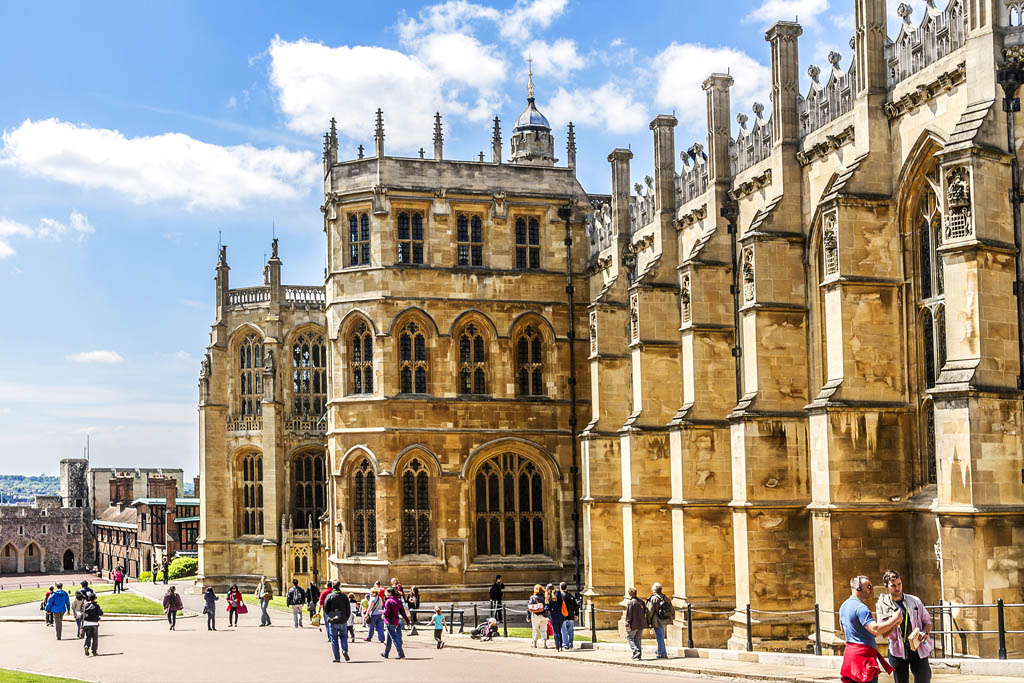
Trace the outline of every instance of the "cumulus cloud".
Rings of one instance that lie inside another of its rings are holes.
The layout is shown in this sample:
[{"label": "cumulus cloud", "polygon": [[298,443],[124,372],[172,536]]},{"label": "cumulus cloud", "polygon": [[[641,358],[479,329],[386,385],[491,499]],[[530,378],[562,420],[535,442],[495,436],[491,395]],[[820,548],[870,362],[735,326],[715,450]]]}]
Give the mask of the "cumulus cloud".
[{"label": "cumulus cloud", "polygon": [[621,89],[612,83],[607,83],[595,89],[577,89],[569,90],[559,88],[550,102],[542,108],[549,113],[552,121],[571,122],[601,127],[610,132],[621,133],[639,130],[648,124],[649,120],[647,111],[643,104],[636,102],[629,91]]},{"label": "cumulus cloud", "polygon": [[523,58],[533,58],[534,73],[540,76],[546,76],[550,75],[563,78],[567,77],[572,71],[582,68],[586,65],[586,59],[578,53],[576,41],[564,38],[560,38],[551,43],[540,40],[530,42],[522,52]]},{"label": "cumulus cloud", "polygon": [[431,139],[434,111],[462,111],[463,107],[443,97],[441,77],[415,56],[380,47],[354,46],[331,47],[304,39],[292,42],[274,38],[270,48],[270,80],[277,92],[278,105],[285,115],[288,127],[301,133],[318,134],[326,129],[332,116],[336,117],[339,131],[350,138],[372,141],[375,111],[380,106],[385,116],[385,140],[389,144],[407,151],[425,144]]},{"label": "cumulus cloud", "polygon": [[568,0],[517,0],[512,9],[506,12],[499,26],[500,31],[503,37],[513,42],[521,42],[527,38],[533,30],[547,28],[553,21],[565,11]]},{"label": "cumulus cloud", "polygon": [[306,196],[315,181],[317,169],[313,153],[308,151],[290,151],[282,147],[259,149],[248,144],[228,147],[206,143],[179,133],[130,138],[115,130],[87,127],[52,118],[38,121],[26,120],[15,129],[3,132],[0,165],[12,167],[26,174],[90,188],[101,188],[115,191],[138,203],[180,199],[189,208],[237,208],[248,200],[260,198],[288,199]]},{"label": "cumulus cloud", "polygon": [[732,112],[747,111],[755,100],[769,105],[770,69],[742,52],[731,48],[711,47],[693,43],[678,44],[673,43],[656,56],[653,67],[657,78],[654,100],[655,104],[664,109],[674,109],[682,128],[688,128],[690,133],[699,135],[706,127],[706,96],[701,86],[704,80],[713,72],[730,73],[734,80],[731,90]]},{"label": "cumulus cloud", "polygon": [[15,236],[19,237],[49,239],[59,242],[70,230],[80,243],[88,236],[96,231],[85,216],[77,210],[72,210],[67,223],[51,218],[46,217],[40,218],[38,227],[34,230],[28,226],[10,219],[0,217],[0,260],[12,255],[16,252],[6,239]]},{"label": "cumulus cloud", "polygon": [[494,24],[503,38],[515,43],[527,42],[534,30],[546,28],[565,11],[568,0],[517,0],[513,7],[503,11],[488,6],[461,0],[449,0],[422,8],[415,18],[407,18],[399,22],[399,32],[404,42],[410,42],[427,33],[469,32],[479,22],[489,22]]},{"label": "cumulus cloud", "polygon": [[441,79],[454,81],[485,91],[490,91],[504,80],[507,68],[505,62],[496,55],[494,47],[484,46],[473,36],[458,32],[432,33],[425,37],[418,51],[419,56]]},{"label": "cumulus cloud", "polygon": [[0,217],[0,259],[6,258],[15,254],[16,252],[9,242],[9,237],[32,237],[33,233],[32,229],[25,225],[16,221],[2,217]]},{"label": "cumulus cloud", "polygon": [[114,351],[106,350],[94,350],[67,355],[65,359],[79,363],[91,363],[114,364],[122,363],[124,359],[120,354]]},{"label": "cumulus cloud", "polygon": [[770,24],[780,20],[789,21],[799,20],[803,24],[807,26],[818,26],[818,16],[828,11],[829,7],[829,0],[762,0],[761,4],[745,16],[743,21]]}]

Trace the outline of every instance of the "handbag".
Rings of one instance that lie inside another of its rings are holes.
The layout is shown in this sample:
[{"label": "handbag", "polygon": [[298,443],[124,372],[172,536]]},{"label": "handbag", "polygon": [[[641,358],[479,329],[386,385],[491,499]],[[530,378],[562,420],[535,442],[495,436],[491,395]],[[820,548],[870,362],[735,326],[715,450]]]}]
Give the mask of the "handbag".
[{"label": "handbag", "polygon": [[311,622],[314,627],[319,627],[321,623],[321,616],[319,612],[314,612],[311,617]]}]

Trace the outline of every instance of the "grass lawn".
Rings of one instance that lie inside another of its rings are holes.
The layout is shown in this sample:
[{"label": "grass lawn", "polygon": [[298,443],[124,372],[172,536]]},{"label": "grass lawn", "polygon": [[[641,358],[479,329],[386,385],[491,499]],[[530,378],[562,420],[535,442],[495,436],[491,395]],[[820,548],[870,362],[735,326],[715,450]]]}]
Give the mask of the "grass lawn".
[{"label": "grass lawn", "polygon": [[75,679],[28,673],[0,668],[0,679],[7,683],[82,683],[81,679]]},{"label": "grass lawn", "polygon": [[[271,600],[269,608],[284,611],[291,612],[291,607],[286,604],[286,596],[275,596]],[[259,602],[252,594],[243,594],[243,601],[247,606],[259,608]]]},{"label": "grass lawn", "polygon": [[[12,589],[0,590],[0,607],[6,607],[11,605],[35,602],[37,603],[41,602],[47,592],[47,588],[29,588],[27,589]],[[97,585],[92,587],[97,593],[101,592],[112,591],[112,585]],[[71,589],[65,588],[68,593],[70,598],[74,601],[74,593],[79,588],[79,584],[75,584]]]},{"label": "grass lawn", "polygon": [[163,615],[163,609],[161,605],[151,600],[129,593],[99,596],[98,601],[103,610],[107,614]]},{"label": "grass lawn", "polygon": [[[528,627],[510,627],[508,630],[508,637],[525,638],[532,638],[532,629]],[[581,629],[577,627],[574,632],[574,641],[591,642],[591,638],[589,633],[581,633]],[[499,637],[503,636],[504,632],[500,624],[498,633]],[[553,636],[548,639],[552,641],[553,648]],[[468,633],[471,629],[467,627],[466,632]]]}]

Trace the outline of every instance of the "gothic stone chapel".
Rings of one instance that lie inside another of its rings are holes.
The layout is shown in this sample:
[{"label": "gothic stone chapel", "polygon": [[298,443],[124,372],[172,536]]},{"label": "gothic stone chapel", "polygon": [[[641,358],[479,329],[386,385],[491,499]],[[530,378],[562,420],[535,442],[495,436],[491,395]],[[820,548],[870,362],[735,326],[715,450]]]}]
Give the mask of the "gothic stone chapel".
[{"label": "gothic stone chapel", "polygon": [[[825,70],[809,66],[810,87],[800,92],[799,24],[780,21],[765,34],[771,63],[771,100],[733,118],[730,75],[711,73],[705,81],[708,138],[676,152],[673,115],[652,120],[654,167],[631,188],[630,150],[609,153],[612,196],[587,194],[576,179],[575,141],[570,123],[565,165],[558,165],[551,128],[530,97],[512,132],[510,161],[503,163],[500,124],[495,118],[491,160],[444,160],[441,118],[436,116],[432,159],[385,156],[383,115],[377,111],[374,154],[340,162],[335,127],[325,136],[323,207],[328,266],[323,287],[282,285],[276,244],[261,287],[230,289],[224,249],[217,267],[217,316],[200,376],[202,518],[199,583],[253,583],[264,573],[282,584],[317,573],[356,587],[395,576],[443,599],[483,599],[496,572],[514,589],[573,576],[573,469],[570,424],[570,328],[590,331],[576,346],[582,528],[581,559],[586,601],[617,610],[628,587],[661,582],[678,606],[694,605],[696,645],[746,647],[746,605],[758,610],[749,636],[764,646],[805,647],[818,603],[826,647],[842,640],[834,615],[853,576],[896,568],[925,604],[1024,602],[1024,452],[1015,237],[1006,115],[996,73],[1024,42],[1020,0],[927,0],[921,18],[901,4],[899,34],[886,36],[886,0],[841,0],[853,3],[855,27],[849,66],[834,51]],[[960,627],[994,630],[995,610],[957,611]],[[969,640],[971,654],[994,655],[994,635]],[[566,267],[576,280],[576,320],[569,320]],[[569,256],[559,208],[572,207]],[[1021,613],[1008,610],[1007,629],[1024,630]],[[669,632],[673,643],[686,643],[682,619]],[[1024,138],[1019,116],[1012,139]]]}]

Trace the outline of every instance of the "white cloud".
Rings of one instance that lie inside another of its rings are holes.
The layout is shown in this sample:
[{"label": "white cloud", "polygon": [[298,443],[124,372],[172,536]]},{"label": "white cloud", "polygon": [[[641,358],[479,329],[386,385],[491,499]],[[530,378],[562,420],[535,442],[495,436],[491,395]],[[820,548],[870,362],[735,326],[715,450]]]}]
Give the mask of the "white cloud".
[{"label": "white cloud", "polygon": [[734,80],[731,90],[731,108],[734,113],[748,110],[754,101],[759,101],[769,107],[770,69],[746,54],[732,48],[712,47],[691,43],[679,44],[673,43],[656,56],[653,66],[657,79],[654,103],[664,109],[674,109],[681,126],[693,135],[700,135],[706,128],[706,96],[701,86],[708,76],[715,72],[730,73]]},{"label": "white cloud", "polygon": [[315,181],[317,169],[313,153],[308,151],[290,151],[282,147],[259,149],[247,144],[227,147],[209,144],[179,133],[168,133],[155,136],[128,138],[115,130],[92,128],[51,118],[39,121],[25,120],[17,129],[3,131],[0,165],[13,167],[27,174],[91,188],[103,188],[116,191],[139,203],[163,200],[182,200],[190,208],[238,208],[247,200],[259,198],[286,199],[306,196]]},{"label": "white cloud", "polygon": [[68,405],[72,406],[93,403],[113,402],[128,400],[122,391],[110,387],[94,386],[62,385],[44,385],[36,383],[19,384],[10,382],[0,382],[0,402],[6,402],[22,404],[27,403],[37,403],[51,405]]},{"label": "white cloud", "polygon": [[416,18],[407,18],[399,22],[399,34],[404,43],[413,43],[417,37],[427,33],[471,32],[474,23],[489,22],[494,24],[503,38],[517,44],[525,43],[531,36],[533,30],[546,28],[565,11],[568,0],[517,0],[513,7],[503,11],[488,6],[459,0],[448,1],[427,6],[419,11]]},{"label": "white cloud", "polygon": [[550,75],[563,78],[569,76],[572,71],[582,68],[586,65],[586,59],[578,53],[576,41],[564,38],[560,38],[551,43],[540,40],[531,41],[522,52],[524,59],[532,57],[534,66],[534,74],[541,76]]},{"label": "white cloud", "polygon": [[787,21],[798,21],[806,26],[818,26],[818,17],[829,9],[829,0],[762,0],[761,4],[744,17],[743,22],[755,22],[770,24],[780,20]]},{"label": "white cloud", "polygon": [[278,105],[286,116],[289,128],[303,133],[320,134],[328,127],[330,118],[336,116],[339,133],[363,142],[372,150],[375,110],[383,108],[386,145],[408,151],[427,145],[432,138],[434,111],[463,113],[466,106],[442,96],[442,78],[417,57],[381,47],[355,46],[330,47],[303,39],[293,43],[275,38],[271,46],[271,81],[278,94]]},{"label": "white cloud", "polygon": [[118,353],[114,351],[104,350],[94,350],[67,355],[65,359],[79,363],[92,363],[115,364],[123,362],[124,358]]},{"label": "white cloud", "polygon": [[513,8],[506,12],[499,26],[500,33],[505,38],[513,42],[523,42],[528,38],[532,30],[546,28],[565,11],[568,0],[518,0]]},{"label": "white cloud", "polygon": [[553,121],[564,122],[572,121],[576,124],[599,126],[610,132],[621,133],[643,129],[649,121],[648,113],[644,105],[634,100],[631,92],[619,88],[612,83],[607,83],[596,89],[574,89],[570,91],[560,87],[550,102],[541,108],[550,114],[549,119]]},{"label": "white cloud", "polygon": [[0,260],[16,254],[16,250],[8,243],[8,238],[15,236],[22,237],[32,237],[33,233],[32,229],[25,225],[16,221],[2,217],[0,217]]},{"label": "white cloud", "polygon": [[508,67],[501,58],[494,56],[495,50],[492,46],[484,46],[475,37],[459,32],[448,33],[433,33],[425,37],[418,51],[418,55],[441,79],[459,82],[484,91],[490,91],[504,80]]}]

